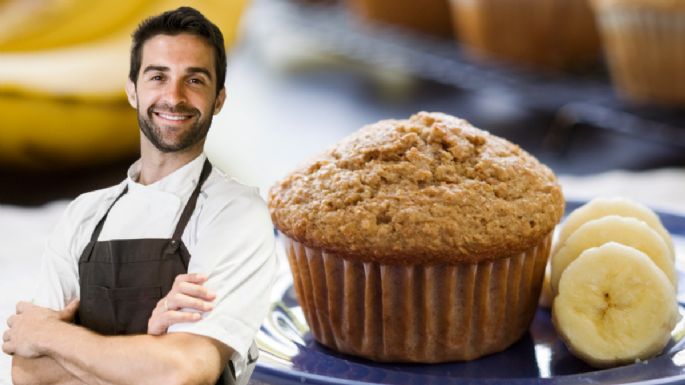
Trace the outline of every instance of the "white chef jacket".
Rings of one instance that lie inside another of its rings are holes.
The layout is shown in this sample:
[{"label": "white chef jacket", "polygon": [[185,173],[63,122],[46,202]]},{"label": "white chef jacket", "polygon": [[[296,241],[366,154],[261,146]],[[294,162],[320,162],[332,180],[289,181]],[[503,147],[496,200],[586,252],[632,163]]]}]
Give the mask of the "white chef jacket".
[{"label": "white chef jacket", "polygon": [[[182,236],[183,241],[191,255],[188,271],[205,274],[208,278],[204,286],[216,293],[213,310],[204,313],[202,319],[196,322],[171,325],[168,332],[184,332],[208,336],[224,343],[235,351],[232,358],[238,378],[245,371],[248,351],[259,327],[268,312],[271,287],[277,270],[274,233],[268,210],[257,189],[240,184],[215,167],[201,188],[196,207]],[[78,261],[96,226],[114,200],[128,184],[128,192],[112,207],[98,240],[157,238],[171,238],[182,211],[198,181],[206,156],[202,155],[155,183],[148,185],[137,184],[140,168],[140,159],[129,168],[127,179],[116,186],[83,194],[70,203],[46,245],[39,282],[34,298],[34,304],[56,310],[63,309],[71,300],[79,297]]]}]

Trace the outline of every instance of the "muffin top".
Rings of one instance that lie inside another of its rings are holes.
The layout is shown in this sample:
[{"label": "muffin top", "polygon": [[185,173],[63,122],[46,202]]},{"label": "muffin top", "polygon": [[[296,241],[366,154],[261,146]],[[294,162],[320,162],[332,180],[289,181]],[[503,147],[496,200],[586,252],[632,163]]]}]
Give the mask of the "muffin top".
[{"label": "muffin top", "polygon": [[270,189],[269,206],[273,222],[282,233],[308,246],[320,248],[355,260],[419,264],[473,262],[507,257],[536,245],[553,229],[562,216],[564,205],[562,193],[552,171],[516,145],[474,127],[464,120],[440,113],[421,112],[406,120],[385,120],[364,127],[291,173]]}]

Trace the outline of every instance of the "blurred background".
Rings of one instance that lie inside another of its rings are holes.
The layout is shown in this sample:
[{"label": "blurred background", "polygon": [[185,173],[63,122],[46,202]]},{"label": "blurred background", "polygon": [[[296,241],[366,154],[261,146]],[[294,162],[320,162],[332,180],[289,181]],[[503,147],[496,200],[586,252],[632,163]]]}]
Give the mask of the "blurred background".
[{"label": "blurred background", "polygon": [[439,111],[465,118],[478,127],[516,142],[562,175],[586,175],[612,170],[643,170],[684,165],[685,157],[685,84],[682,15],[635,1],[621,7],[621,1],[553,0],[538,4],[539,0],[422,0],[211,0],[186,2],[170,0],[124,1],[114,7],[107,1],[59,0],[0,0],[0,159],[0,204],[37,206],[59,199],[70,199],[84,191],[114,184],[123,178],[126,167],[137,157],[139,133],[134,112],[126,102],[123,89],[128,70],[130,33],[144,17],[184,4],[195,5],[223,29],[229,49],[226,109],[215,120],[206,149],[212,159],[229,173],[264,190],[297,164],[365,124],[388,118],[405,118],[420,110]]},{"label": "blurred background", "polygon": [[[226,107],[215,119],[205,149],[215,165],[247,184],[258,186],[265,197],[269,186],[300,163],[364,125],[386,118],[406,118],[419,110],[438,111],[465,118],[478,127],[515,142],[552,168],[560,177],[567,199],[585,199],[600,195],[625,195],[665,210],[685,213],[685,5],[671,2],[669,7],[649,1],[579,0],[211,0],[200,1],[124,0],[113,3],[102,0],[0,0],[0,273],[0,318],[7,318],[17,300],[29,298],[44,241],[69,200],[81,193],[118,183],[137,156],[139,135],[134,110],[127,105],[123,91],[128,71],[130,34],[143,18],[184,4],[197,7],[224,31],[229,50]],[[0,383],[9,382],[9,358],[0,356]]]}]

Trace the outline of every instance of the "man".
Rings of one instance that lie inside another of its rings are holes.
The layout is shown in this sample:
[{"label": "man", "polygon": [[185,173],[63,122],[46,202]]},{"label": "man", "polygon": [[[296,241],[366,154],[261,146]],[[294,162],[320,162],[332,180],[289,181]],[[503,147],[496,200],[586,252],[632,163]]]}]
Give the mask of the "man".
[{"label": "man", "polygon": [[271,284],[276,270],[275,243],[268,210],[255,189],[241,185],[211,166],[202,150],[214,114],[220,112],[226,96],[224,85],[226,66],[223,38],[218,28],[193,8],[183,7],[143,21],[134,34],[129,79],[125,88],[131,105],[137,109],[141,135],[141,158],[128,170],[128,178],[117,186],[84,194],[70,204],[46,248],[39,286],[33,303],[19,302],[16,314],[8,319],[9,328],[3,335],[3,352],[13,355],[12,377],[16,384],[60,383],[65,384],[201,384],[247,382],[256,354],[252,340],[267,311]]}]

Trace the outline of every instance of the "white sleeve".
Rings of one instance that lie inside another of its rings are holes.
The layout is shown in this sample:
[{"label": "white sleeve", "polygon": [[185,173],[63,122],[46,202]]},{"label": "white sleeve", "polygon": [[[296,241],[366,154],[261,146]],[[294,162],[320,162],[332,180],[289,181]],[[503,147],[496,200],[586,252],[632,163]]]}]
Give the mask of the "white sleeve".
[{"label": "white sleeve", "polygon": [[73,201],[66,209],[54,230],[48,239],[42,257],[41,267],[38,277],[33,299],[34,304],[56,310],[61,310],[72,300],[79,297],[78,261],[79,256],[74,254],[77,250],[76,243],[78,224],[74,219],[76,201]]},{"label": "white sleeve", "polygon": [[205,286],[217,294],[214,304],[214,309],[205,313],[200,321],[193,323],[185,323],[172,325],[167,332],[185,332],[209,336],[229,346],[244,359],[247,352],[268,310],[272,285],[277,271],[276,247],[273,227],[266,204],[256,193],[240,194],[222,207],[214,207],[210,204],[202,208],[203,214],[213,218],[205,224],[199,223],[197,243],[188,249],[192,253],[188,272],[197,272],[209,276]]}]

